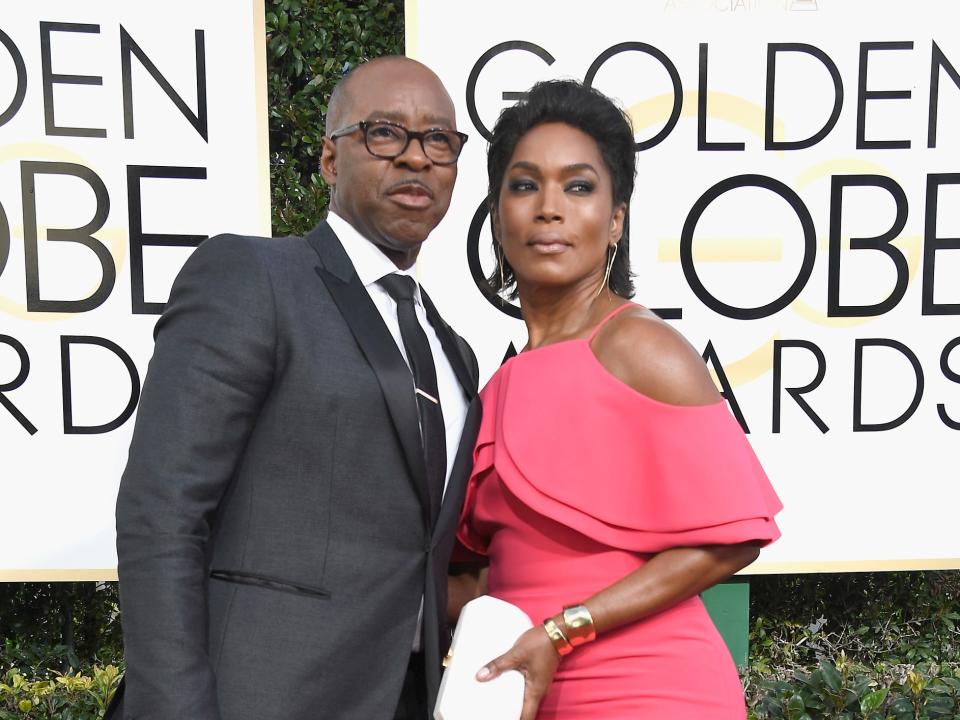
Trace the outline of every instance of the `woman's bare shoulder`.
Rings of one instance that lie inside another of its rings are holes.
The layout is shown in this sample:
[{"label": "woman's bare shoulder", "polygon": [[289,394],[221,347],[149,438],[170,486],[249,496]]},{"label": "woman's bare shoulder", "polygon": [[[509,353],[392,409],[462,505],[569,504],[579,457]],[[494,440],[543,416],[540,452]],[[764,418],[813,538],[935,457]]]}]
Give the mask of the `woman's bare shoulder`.
[{"label": "woman's bare shoulder", "polygon": [[636,305],[619,313],[601,328],[591,343],[591,349],[607,371],[638,392],[661,402],[677,405],[703,405],[718,402],[720,396],[702,358],[683,336],[649,309]]}]

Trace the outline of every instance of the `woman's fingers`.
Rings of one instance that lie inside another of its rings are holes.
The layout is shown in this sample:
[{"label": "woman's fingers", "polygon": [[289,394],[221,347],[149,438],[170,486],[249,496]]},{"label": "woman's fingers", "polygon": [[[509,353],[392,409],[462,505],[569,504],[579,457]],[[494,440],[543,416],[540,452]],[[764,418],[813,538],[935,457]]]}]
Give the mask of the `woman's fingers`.
[{"label": "woman's fingers", "polygon": [[484,682],[489,681],[510,670],[518,670],[524,677],[524,693],[521,720],[535,720],[539,705],[549,687],[559,662],[559,657],[545,633],[539,628],[535,628],[523,634],[509,651],[488,663],[477,672],[477,680]]},{"label": "woman's fingers", "polygon": [[531,678],[528,666],[521,661],[520,657],[509,652],[491,661],[479,670],[476,676],[479,681],[485,682],[493,679],[510,670],[518,670],[524,675],[525,681],[523,702],[520,720],[535,720],[540,701],[545,689],[539,686],[543,683]]},{"label": "woman's fingers", "polygon": [[522,710],[520,720],[535,720],[539,707],[541,701],[546,691],[546,685],[549,683],[544,683],[542,678],[532,677],[529,673],[525,677],[525,684]]},{"label": "woman's fingers", "polygon": [[525,693],[523,705],[520,720],[535,720],[540,702],[540,698],[532,697],[529,693]]},{"label": "woman's fingers", "polygon": [[517,669],[518,665],[518,660],[509,653],[502,655],[488,663],[477,672],[476,677],[478,681],[484,682],[492,680],[508,670]]}]

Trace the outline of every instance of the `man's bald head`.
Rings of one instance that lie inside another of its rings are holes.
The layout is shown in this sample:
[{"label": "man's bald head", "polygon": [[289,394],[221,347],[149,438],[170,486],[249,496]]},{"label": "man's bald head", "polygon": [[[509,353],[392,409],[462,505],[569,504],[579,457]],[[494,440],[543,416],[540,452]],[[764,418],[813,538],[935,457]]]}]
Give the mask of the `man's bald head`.
[{"label": "man's bald head", "polygon": [[440,80],[433,71],[421,63],[401,55],[393,55],[373,59],[350,69],[335,85],[328,102],[325,126],[325,132],[328,136],[344,125],[349,124],[354,100],[356,83],[371,73],[377,73],[379,69],[392,73],[396,72],[416,77],[421,77],[424,82],[436,83],[450,102],[451,109],[453,104]]}]

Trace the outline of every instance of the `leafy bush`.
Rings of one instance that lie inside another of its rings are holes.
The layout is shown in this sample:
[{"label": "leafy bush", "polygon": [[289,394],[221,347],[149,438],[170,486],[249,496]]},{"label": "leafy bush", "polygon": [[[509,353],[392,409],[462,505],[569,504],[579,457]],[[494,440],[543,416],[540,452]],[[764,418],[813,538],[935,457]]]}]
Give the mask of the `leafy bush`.
[{"label": "leafy bush", "polygon": [[0,585],[0,636],[4,643],[0,650],[0,720],[24,719],[43,720],[92,720],[101,717],[119,681],[122,647],[116,583],[9,583]]},{"label": "leafy bush", "polygon": [[4,644],[0,648],[0,674],[13,666],[21,668],[26,675],[35,676],[50,668],[65,672],[95,663],[106,664],[115,663],[122,655],[122,641],[119,613],[117,583],[89,583],[0,583],[0,638]]},{"label": "leafy bush", "polygon": [[839,575],[775,576],[751,579],[754,618],[750,637],[751,661],[744,678],[751,718],[758,720],[890,720],[932,720],[936,718],[960,719],[960,571],[915,573],[874,573]]},{"label": "leafy bush", "polygon": [[749,718],[759,720],[888,720],[932,720],[940,718],[960,719],[960,664],[954,663],[947,666],[924,664],[914,667],[902,667],[880,664],[873,668],[851,663],[842,652],[836,662],[823,659],[811,673],[795,672],[790,680],[761,679],[755,682],[752,695],[748,692],[751,708]]},{"label": "leafy bush", "polygon": [[119,669],[112,664],[105,667],[93,666],[89,675],[78,673],[51,673],[40,679],[29,679],[20,673],[18,669],[12,668],[4,674],[0,683],[0,720],[9,720],[29,718],[35,720],[95,720],[102,717],[119,683]]}]

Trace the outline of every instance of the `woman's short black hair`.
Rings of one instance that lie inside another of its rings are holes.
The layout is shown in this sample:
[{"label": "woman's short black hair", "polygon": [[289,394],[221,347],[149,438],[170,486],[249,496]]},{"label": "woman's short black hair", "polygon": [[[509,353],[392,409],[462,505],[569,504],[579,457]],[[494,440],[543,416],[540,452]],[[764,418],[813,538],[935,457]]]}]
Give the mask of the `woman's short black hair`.
[{"label": "woman's short black hair", "polygon": [[[633,131],[628,117],[611,99],[594,89],[572,80],[552,80],[535,84],[521,101],[502,112],[493,130],[493,137],[488,149],[488,202],[491,215],[496,211],[505,172],[518,142],[530,130],[543,123],[560,122],[578,129],[594,139],[612,179],[613,203],[629,205],[634,187],[636,164]],[[613,292],[625,298],[633,297],[634,289],[630,270],[628,237],[629,217],[627,213],[622,234],[610,274],[609,285]],[[509,297],[515,298],[517,294],[513,270],[497,247],[494,270],[487,280],[493,291],[499,294],[510,289]],[[500,240],[494,237],[495,247]]]}]

